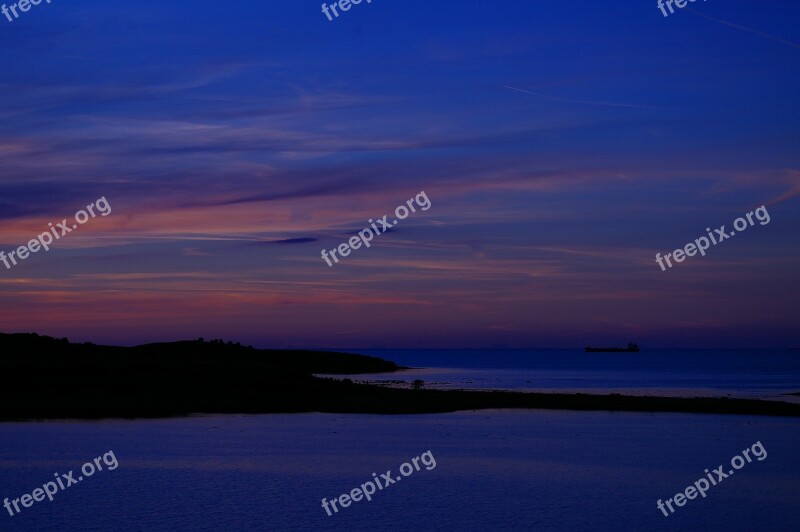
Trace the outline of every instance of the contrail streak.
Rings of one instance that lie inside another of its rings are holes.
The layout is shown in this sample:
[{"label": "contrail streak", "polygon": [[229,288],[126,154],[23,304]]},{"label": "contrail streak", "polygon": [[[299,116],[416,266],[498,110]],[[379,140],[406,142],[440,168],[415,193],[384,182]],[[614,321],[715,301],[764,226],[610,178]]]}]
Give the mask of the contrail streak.
[{"label": "contrail streak", "polygon": [[755,34],[774,41],[796,48],[800,48],[800,44],[766,33],[744,26],[710,16],[699,12],[689,7],[687,10],[697,15],[730,27]]},{"label": "contrail streak", "polygon": [[580,100],[568,99],[550,96],[537,93],[509,86],[503,86],[505,88],[537,96],[548,99],[565,102],[592,105],[618,107],[633,108],[648,109],[671,110],[675,110],[673,108],[654,106],[631,104],[608,102],[601,102]]}]

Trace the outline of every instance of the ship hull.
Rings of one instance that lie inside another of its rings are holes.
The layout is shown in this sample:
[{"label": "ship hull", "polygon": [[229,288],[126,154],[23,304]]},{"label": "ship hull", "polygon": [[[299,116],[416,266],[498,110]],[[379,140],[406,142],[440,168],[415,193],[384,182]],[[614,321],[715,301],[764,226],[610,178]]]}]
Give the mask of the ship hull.
[{"label": "ship hull", "polygon": [[641,350],[638,348],[633,349],[629,348],[606,348],[586,347],[584,352],[601,353],[637,353]]}]

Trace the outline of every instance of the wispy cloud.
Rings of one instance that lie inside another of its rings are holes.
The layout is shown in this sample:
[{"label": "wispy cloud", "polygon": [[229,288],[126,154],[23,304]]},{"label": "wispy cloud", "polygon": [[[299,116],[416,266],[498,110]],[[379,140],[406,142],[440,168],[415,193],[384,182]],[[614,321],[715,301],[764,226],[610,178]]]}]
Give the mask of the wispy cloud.
[{"label": "wispy cloud", "polygon": [[612,102],[594,101],[571,99],[564,98],[546,95],[506,85],[504,88],[520,92],[555,101],[559,101],[569,103],[613,107],[633,108],[640,109],[671,110],[675,110],[674,108],[659,106],[625,103]]}]

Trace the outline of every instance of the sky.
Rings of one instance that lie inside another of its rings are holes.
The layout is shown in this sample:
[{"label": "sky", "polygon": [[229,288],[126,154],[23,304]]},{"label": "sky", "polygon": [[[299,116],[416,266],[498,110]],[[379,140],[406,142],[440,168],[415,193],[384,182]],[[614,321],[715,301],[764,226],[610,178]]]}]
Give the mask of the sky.
[{"label": "sky", "polygon": [[[638,341],[644,347],[800,347],[800,3],[717,0],[693,3],[664,18],[655,1],[600,2],[372,0],[328,20],[317,1],[55,1],[34,6],[13,22],[0,15],[0,249],[7,254],[103,196],[112,209],[9,269],[0,264],[0,332],[34,332],[81,341],[126,345],[202,337],[230,340],[262,347],[361,348],[491,348],[570,347]],[[320,254],[339,245],[423,190],[431,203],[330,268]],[[671,252],[763,205],[771,218],[662,272],[654,257]]]}]

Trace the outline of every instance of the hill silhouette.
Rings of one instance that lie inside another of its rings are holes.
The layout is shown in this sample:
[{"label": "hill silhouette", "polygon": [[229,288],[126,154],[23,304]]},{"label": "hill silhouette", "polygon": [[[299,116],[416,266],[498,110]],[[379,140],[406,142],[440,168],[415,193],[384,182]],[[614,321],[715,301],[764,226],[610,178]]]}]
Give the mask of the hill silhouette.
[{"label": "hill silhouette", "polygon": [[90,371],[158,369],[165,371],[192,371],[214,369],[228,371],[248,368],[253,370],[284,374],[296,373],[358,374],[395,371],[402,368],[393,363],[371,356],[330,352],[298,350],[261,350],[231,342],[198,340],[147,344],[134,347],[101,346],[90,343],[78,344],[71,343],[66,339],[57,339],[32,333],[28,334],[0,334],[0,367],[5,369],[22,368],[49,370],[56,368],[66,370],[79,368]]},{"label": "hill silhouette", "polygon": [[402,367],[375,357],[343,353],[308,351],[260,350],[230,342],[198,340],[148,344],[135,347],[102,346],[89,343],[79,344],[33,333],[29,334],[0,334],[0,372],[6,382],[0,389],[0,418],[9,419],[40,417],[141,417],[207,412],[250,411],[251,405],[258,405],[257,411],[307,410],[304,394],[314,397],[331,384],[311,374],[352,374],[396,371]]},{"label": "hill silhouette", "polygon": [[394,389],[317,376],[313,374],[351,374],[405,370],[392,362],[369,356],[313,351],[261,350],[221,341],[188,341],[121,347],[70,343],[66,340],[31,334],[0,334],[0,373],[4,377],[0,390],[0,420],[126,418],[179,416],[200,413],[274,413],[315,412],[404,414],[502,408],[593,410],[618,410],[644,412],[692,412],[787,416],[800,417],[800,405],[774,401],[715,398],[628,397],[617,394],[605,395]]}]

